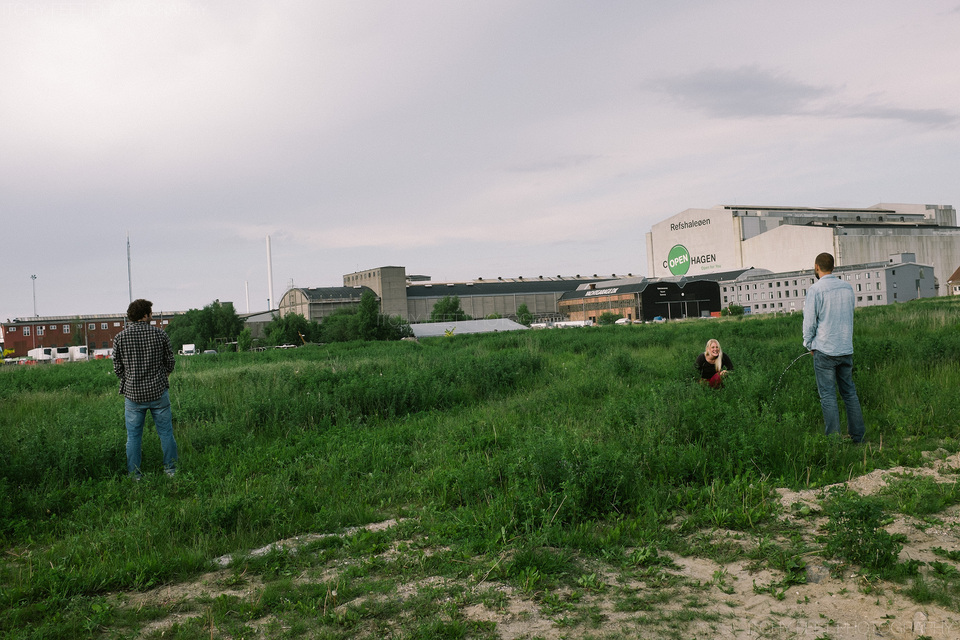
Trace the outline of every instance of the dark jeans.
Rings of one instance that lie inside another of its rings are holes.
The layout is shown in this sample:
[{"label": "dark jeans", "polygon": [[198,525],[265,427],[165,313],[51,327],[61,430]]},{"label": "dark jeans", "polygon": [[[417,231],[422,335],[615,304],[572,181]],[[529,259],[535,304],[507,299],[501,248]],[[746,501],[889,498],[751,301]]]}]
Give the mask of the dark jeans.
[{"label": "dark jeans", "polygon": [[837,395],[838,390],[845,407],[847,423],[847,432],[855,443],[861,442],[865,433],[865,424],[855,385],[852,376],[852,355],[830,356],[815,350],[813,354],[815,375],[825,424],[825,431],[827,435],[840,433],[840,419]]},{"label": "dark jeans", "polygon": [[136,477],[140,477],[142,435],[147,411],[151,412],[156,430],[159,436],[163,453],[163,464],[165,472],[169,475],[175,474],[178,455],[176,443],[173,432],[171,405],[168,391],[164,391],[160,398],[154,401],[139,403],[125,398],[125,421],[127,432],[126,448],[128,467],[128,472]]}]

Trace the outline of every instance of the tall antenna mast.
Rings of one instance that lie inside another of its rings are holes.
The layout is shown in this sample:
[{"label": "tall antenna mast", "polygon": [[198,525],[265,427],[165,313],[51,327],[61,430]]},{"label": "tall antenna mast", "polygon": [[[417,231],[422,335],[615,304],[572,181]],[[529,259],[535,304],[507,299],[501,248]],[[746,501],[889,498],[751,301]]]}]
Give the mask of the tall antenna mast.
[{"label": "tall antenna mast", "polygon": [[271,243],[270,235],[266,236],[267,260],[268,293],[268,311],[272,310],[275,304],[273,287],[272,266]]},{"label": "tall antenna mast", "polygon": [[129,230],[127,233],[127,250],[128,272],[128,286],[129,302],[133,302],[132,295],[132,279],[131,264],[130,247]]}]

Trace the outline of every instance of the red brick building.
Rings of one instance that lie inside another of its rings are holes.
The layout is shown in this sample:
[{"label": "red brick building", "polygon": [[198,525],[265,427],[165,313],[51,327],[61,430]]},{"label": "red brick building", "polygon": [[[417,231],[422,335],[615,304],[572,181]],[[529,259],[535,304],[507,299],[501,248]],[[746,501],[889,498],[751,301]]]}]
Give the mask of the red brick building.
[{"label": "red brick building", "polygon": [[[14,350],[10,357],[26,357],[29,350],[42,347],[65,347],[77,345],[86,345],[91,356],[96,349],[112,349],[114,337],[124,328],[126,320],[125,314],[100,314],[81,316],[60,316],[16,318],[3,323],[4,350]],[[151,323],[165,329],[174,314],[156,314]]]}]

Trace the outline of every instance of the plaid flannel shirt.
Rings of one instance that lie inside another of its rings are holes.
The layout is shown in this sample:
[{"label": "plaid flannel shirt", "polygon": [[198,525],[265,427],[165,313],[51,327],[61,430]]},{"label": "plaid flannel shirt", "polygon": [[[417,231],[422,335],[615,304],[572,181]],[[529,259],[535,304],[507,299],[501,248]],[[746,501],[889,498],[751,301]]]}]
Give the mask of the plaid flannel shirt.
[{"label": "plaid flannel shirt", "polygon": [[159,398],[169,387],[168,376],[174,371],[175,361],[170,341],[166,333],[162,329],[152,326],[145,320],[131,323],[114,338],[113,357],[114,371],[120,380],[119,393],[134,402],[150,402]]}]

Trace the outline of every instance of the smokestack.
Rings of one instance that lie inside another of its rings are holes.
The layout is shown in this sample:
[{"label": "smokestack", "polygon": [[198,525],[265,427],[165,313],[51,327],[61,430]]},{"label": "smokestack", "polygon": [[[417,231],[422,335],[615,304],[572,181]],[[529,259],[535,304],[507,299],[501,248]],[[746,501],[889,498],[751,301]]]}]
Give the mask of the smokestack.
[{"label": "smokestack", "polygon": [[271,241],[269,234],[266,238],[267,258],[268,295],[268,311],[272,310],[275,304],[273,287],[272,266]]},{"label": "smokestack", "polygon": [[127,232],[127,251],[128,273],[128,286],[129,302],[133,302],[132,293],[132,281],[131,262],[130,243],[129,232]]}]

